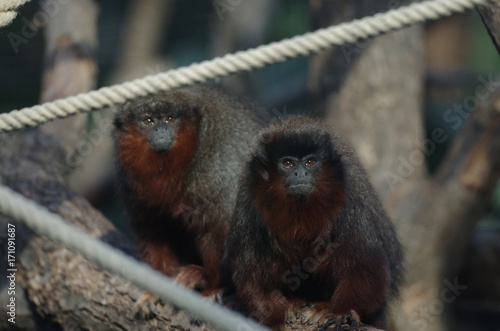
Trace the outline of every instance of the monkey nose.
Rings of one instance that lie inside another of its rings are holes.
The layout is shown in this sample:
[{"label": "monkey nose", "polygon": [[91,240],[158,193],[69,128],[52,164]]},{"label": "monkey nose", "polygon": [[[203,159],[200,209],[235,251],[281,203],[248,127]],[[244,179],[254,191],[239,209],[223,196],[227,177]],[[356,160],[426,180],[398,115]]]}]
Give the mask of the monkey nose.
[{"label": "monkey nose", "polygon": [[296,177],[305,177],[309,176],[309,172],[305,170],[298,170],[300,171],[295,171],[294,174]]}]

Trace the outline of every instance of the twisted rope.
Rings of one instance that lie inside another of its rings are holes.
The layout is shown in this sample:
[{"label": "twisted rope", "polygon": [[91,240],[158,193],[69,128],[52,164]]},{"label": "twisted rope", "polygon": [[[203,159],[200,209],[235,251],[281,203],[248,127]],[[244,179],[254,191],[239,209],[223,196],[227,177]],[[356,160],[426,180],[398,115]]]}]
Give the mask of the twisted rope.
[{"label": "twisted rope", "polygon": [[408,6],[345,23],[277,42],[244,51],[239,52],[177,69],[116,85],[31,107],[0,114],[0,132],[6,132],[34,126],[59,118],[66,117],[81,112],[86,112],[125,102],[138,97],[172,89],[181,86],[204,82],[211,79],[266,66],[293,58],[312,54],[334,45],[341,45],[354,42],[360,39],[375,36],[413,24],[448,16],[461,12],[480,4],[487,4],[490,0],[433,0],[419,3],[415,3]]},{"label": "twisted rope", "polygon": [[0,27],[3,27],[9,25],[14,19],[16,17],[19,10],[21,6],[25,4],[25,3],[30,0],[0,0]]}]

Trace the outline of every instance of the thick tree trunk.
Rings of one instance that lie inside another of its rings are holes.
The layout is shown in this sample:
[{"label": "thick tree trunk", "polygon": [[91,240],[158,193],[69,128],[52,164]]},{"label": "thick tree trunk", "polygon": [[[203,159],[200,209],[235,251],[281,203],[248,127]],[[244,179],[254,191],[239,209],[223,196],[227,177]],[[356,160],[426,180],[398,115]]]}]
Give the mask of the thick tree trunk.
[{"label": "thick tree trunk", "polygon": [[485,5],[476,6],[488,31],[493,42],[496,47],[498,52],[500,53],[500,3],[496,2],[497,3],[492,3]]}]

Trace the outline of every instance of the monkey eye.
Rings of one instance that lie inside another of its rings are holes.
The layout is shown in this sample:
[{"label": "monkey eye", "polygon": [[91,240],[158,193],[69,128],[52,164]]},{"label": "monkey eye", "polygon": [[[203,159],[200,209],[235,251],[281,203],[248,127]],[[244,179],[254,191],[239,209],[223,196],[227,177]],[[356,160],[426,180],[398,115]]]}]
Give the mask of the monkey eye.
[{"label": "monkey eye", "polygon": [[170,116],[170,114],[167,118],[167,123],[173,123],[177,120],[176,119],[174,116]]},{"label": "monkey eye", "polygon": [[153,125],[154,123],[154,119],[150,117],[149,117],[145,119],[144,118],[143,123],[146,125]]},{"label": "monkey eye", "polygon": [[315,158],[310,158],[306,160],[305,165],[309,167],[313,167],[315,166],[317,162]]},{"label": "monkey eye", "polygon": [[292,160],[288,159],[284,159],[282,162],[282,166],[285,168],[290,168],[294,166],[294,162]]}]

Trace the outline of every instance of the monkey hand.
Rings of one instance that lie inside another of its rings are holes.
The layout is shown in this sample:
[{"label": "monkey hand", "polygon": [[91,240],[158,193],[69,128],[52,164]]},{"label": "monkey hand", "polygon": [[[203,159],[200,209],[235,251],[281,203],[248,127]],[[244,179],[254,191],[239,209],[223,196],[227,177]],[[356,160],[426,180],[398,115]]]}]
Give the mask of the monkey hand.
[{"label": "monkey hand", "polygon": [[343,315],[338,315],[333,318],[328,319],[323,325],[320,330],[325,330],[330,326],[334,324],[335,324],[335,331],[342,331],[342,324],[346,324],[353,327],[358,327],[362,325],[362,323],[358,314],[355,310],[349,310],[351,311],[347,314]]},{"label": "monkey hand", "polygon": [[153,294],[148,292],[146,292],[136,301],[135,305],[138,317],[144,319],[148,319],[152,318],[158,314],[158,310],[156,307],[156,303],[160,301],[161,299]]},{"label": "monkey hand", "polygon": [[204,269],[200,266],[194,265],[190,264],[192,265],[188,265],[180,267],[177,275],[174,280],[179,284],[191,289],[195,289],[200,290],[204,289],[206,286],[206,281],[204,273]]},{"label": "monkey hand", "polygon": [[204,298],[210,301],[223,305],[224,303],[224,296],[227,295],[227,288],[217,288],[215,289],[207,289],[203,291],[201,293]]},{"label": "monkey hand", "polygon": [[331,303],[327,302],[318,302],[310,304],[304,304],[301,306],[295,306],[295,313],[302,324],[312,325],[315,324],[321,324],[329,321],[336,316],[331,311]]},{"label": "monkey hand", "polygon": [[288,307],[286,315],[285,321],[287,324],[291,324],[296,322],[301,319],[303,314],[301,310],[306,309],[306,306],[308,306],[307,302],[304,300],[296,298],[290,298],[292,299],[288,299]]}]

